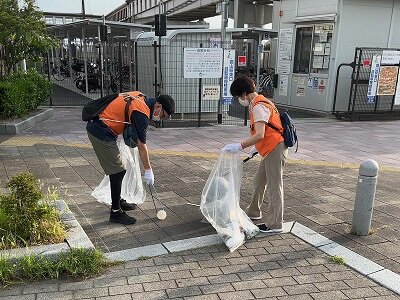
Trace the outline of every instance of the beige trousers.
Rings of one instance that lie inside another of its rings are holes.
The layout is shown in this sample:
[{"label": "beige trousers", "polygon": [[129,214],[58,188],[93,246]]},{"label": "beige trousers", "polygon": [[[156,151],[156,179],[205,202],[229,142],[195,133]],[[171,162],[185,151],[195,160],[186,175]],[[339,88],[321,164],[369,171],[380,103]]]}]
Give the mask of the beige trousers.
[{"label": "beige trousers", "polygon": [[264,194],[266,197],[267,205],[266,226],[272,229],[282,228],[283,220],[283,207],[284,203],[283,180],[283,171],[286,159],[288,155],[288,150],[282,141],[276,146],[274,150],[265,157],[263,159],[260,164],[253,180],[254,193],[253,191],[252,201],[246,211],[247,211],[248,215],[257,217],[261,215],[261,208],[264,198]]}]

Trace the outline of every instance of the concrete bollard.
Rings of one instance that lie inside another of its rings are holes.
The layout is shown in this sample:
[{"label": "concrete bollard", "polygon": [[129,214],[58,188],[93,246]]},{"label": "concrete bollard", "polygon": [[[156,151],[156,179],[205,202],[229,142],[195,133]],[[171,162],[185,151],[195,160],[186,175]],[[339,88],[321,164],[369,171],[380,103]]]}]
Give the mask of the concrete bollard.
[{"label": "concrete bollard", "polygon": [[373,210],[379,166],[377,162],[373,160],[369,159],[364,161],[360,164],[357,188],[352,223],[352,228],[351,232],[356,235],[364,236],[368,235],[370,230]]}]

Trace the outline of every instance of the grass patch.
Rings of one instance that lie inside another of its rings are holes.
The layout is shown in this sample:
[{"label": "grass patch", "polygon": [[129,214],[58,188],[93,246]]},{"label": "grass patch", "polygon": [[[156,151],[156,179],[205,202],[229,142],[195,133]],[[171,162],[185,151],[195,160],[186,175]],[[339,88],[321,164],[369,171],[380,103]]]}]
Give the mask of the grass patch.
[{"label": "grass patch", "polygon": [[335,263],[341,265],[345,265],[345,261],[343,257],[337,256],[333,256],[329,258],[331,259],[330,260]]},{"label": "grass patch", "polygon": [[143,261],[146,260],[153,258],[149,256],[140,256],[137,260]]},{"label": "grass patch", "polygon": [[0,257],[0,283],[4,286],[20,282],[44,279],[51,279],[63,277],[70,277],[84,279],[98,275],[102,273],[106,267],[113,265],[113,263],[107,260],[103,253],[97,250],[89,250],[80,248],[76,248],[67,253],[63,254],[55,258],[50,258],[38,255],[33,255],[25,256],[21,259],[17,261],[11,261],[4,257]]},{"label": "grass patch", "polygon": [[57,209],[53,206],[54,200],[58,199],[58,194],[56,188],[48,188],[45,194],[43,191],[39,181],[30,173],[20,173],[15,176],[7,183],[8,193],[0,193],[0,250],[36,245],[60,243],[64,241],[67,234],[65,226],[61,221],[60,214]]}]

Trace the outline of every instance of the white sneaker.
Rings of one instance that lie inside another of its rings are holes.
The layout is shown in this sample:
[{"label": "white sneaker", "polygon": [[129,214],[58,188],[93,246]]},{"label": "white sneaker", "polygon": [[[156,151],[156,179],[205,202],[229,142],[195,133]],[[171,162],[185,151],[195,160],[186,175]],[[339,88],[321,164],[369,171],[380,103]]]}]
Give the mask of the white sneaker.
[{"label": "white sneaker", "polygon": [[274,234],[281,233],[283,232],[283,228],[272,229],[265,225],[267,224],[263,223],[261,224],[260,224],[255,225],[259,228],[260,232],[265,233],[271,234],[276,233]]}]

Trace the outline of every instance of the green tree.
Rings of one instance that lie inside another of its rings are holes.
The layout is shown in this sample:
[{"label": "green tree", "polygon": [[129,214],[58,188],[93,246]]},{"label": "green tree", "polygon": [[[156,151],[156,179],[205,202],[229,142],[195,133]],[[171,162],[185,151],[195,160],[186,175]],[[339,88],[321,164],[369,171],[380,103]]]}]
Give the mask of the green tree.
[{"label": "green tree", "polygon": [[45,51],[56,45],[56,39],[48,33],[43,17],[43,13],[35,9],[34,0],[23,0],[20,8],[18,5],[18,0],[0,0],[0,47],[3,52],[3,60],[6,76],[10,73],[14,65],[24,59],[38,59],[41,54]]}]

